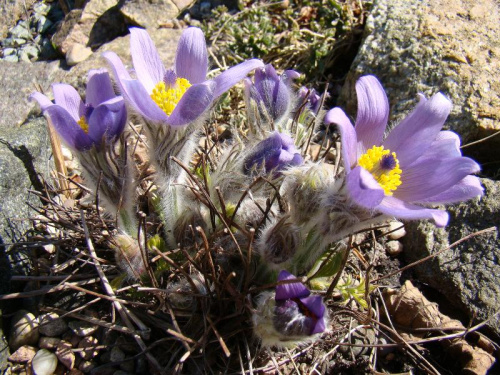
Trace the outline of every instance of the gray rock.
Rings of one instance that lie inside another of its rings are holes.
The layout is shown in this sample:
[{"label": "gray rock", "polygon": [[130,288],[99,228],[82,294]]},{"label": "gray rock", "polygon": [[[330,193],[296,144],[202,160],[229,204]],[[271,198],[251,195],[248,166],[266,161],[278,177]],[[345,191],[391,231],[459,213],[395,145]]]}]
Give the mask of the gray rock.
[{"label": "gray rock", "polygon": [[13,350],[16,350],[20,347],[24,345],[35,345],[38,341],[39,337],[38,324],[37,320],[33,314],[25,310],[21,310],[16,313],[12,319],[11,324],[12,326],[9,341],[10,348]]},{"label": "gray rock", "polygon": [[150,29],[158,28],[168,22],[172,19],[177,17],[179,10],[173,2],[169,0],[158,0],[154,1],[140,0],[133,0],[131,1],[127,1],[120,9],[120,11],[128,22],[134,25]]},{"label": "gray rock", "polygon": [[[422,92],[427,97],[441,90],[455,104],[445,125],[461,135],[463,142],[473,141],[500,129],[500,44],[497,37],[500,33],[500,4],[493,0],[478,1],[474,0],[424,0],[420,1],[390,0],[377,0],[367,21],[366,38],[354,62],[343,90],[340,102],[347,105],[349,113],[353,114],[356,101],[354,86],[356,80],[360,75],[373,74],[379,78],[387,91],[391,105],[392,119],[399,119],[416,104],[417,93]],[[495,153],[500,143],[500,137],[494,137],[489,142],[491,147],[483,143],[478,154],[486,152]]]},{"label": "gray rock", "polygon": [[4,56],[13,55],[16,53],[16,49],[12,48],[4,48],[3,51]]},{"label": "gray rock", "polygon": [[32,368],[35,375],[51,375],[55,372],[57,365],[58,361],[56,355],[45,349],[40,349],[36,354],[32,362]]},{"label": "gray rock", "polygon": [[396,240],[391,240],[393,241],[388,241],[385,245],[387,253],[391,256],[395,256],[399,254],[403,251],[403,247],[402,243]]},{"label": "gray rock", "polygon": [[55,353],[58,359],[63,365],[69,369],[70,369],[74,368],[76,359],[75,355],[72,351],[72,345],[68,342],[61,340],[61,341],[58,346]]},{"label": "gray rock", "polygon": [[113,347],[110,353],[110,361],[113,362],[119,362],[124,360],[125,359],[125,355],[123,351],[119,348],[115,346],[116,347]]},{"label": "gray rock", "polygon": [[25,14],[26,9],[29,9],[33,4],[36,0],[10,0],[8,1],[0,1],[0,39],[5,38],[8,32],[9,28],[13,27],[17,21],[21,18],[21,15]]},{"label": "gray rock", "polygon": [[69,327],[77,336],[82,337],[89,336],[96,332],[99,327],[96,325],[83,321],[73,321],[69,323]]},{"label": "gray rock", "polygon": [[31,37],[31,33],[29,29],[29,27],[25,27],[28,25],[24,25],[20,23],[10,30],[12,37],[17,38],[26,39],[30,39]]},{"label": "gray rock", "polygon": [[29,62],[33,59],[37,58],[40,52],[38,48],[34,45],[26,45],[21,48],[20,53],[20,59],[23,61]]},{"label": "gray rock", "polygon": [[39,316],[39,324],[40,322],[39,330],[40,334],[47,336],[53,337],[58,336],[64,333],[68,329],[68,325],[63,319],[59,318],[59,315],[55,313],[47,313]]},{"label": "gray rock", "polygon": [[[481,179],[482,184],[485,188],[485,194],[482,198],[448,207],[450,215],[450,224],[444,229],[436,228],[429,222],[411,222],[406,224],[407,235],[403,239],[405,247],[404,256],[409,263],[444,249],[453,243],[474,232],[491,227],[495,227],[493,231],[467,240],[451,249],[444,252],[435,258],[415,267],[415,273],[419,280],[428,284],[443,294],[451,304],[464,311],[471,317],[476,316],[476,321],[487,319],[500,309],[500,285],[497,278],[500,273],[500,239],[499,235],[500,219],[500,181]],[[494,319],[488,324],[500,335],[500,323],[499,319]]]},{"label": "gray rock", "polygon": [[57,347],[61,340],[60,338],[52,337],[41,337],[38,344],[40,348],[53,350],[53,349],[57,348]]}]

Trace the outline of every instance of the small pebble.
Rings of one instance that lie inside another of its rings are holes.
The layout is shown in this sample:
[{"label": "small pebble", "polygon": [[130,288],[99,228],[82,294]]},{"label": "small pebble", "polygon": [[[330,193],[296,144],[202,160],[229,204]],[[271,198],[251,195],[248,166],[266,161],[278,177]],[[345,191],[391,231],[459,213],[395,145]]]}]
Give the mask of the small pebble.
[{"label": "small pebble", "polygon": [[69,47],[69,48],[66,54],[66,62],[69,66],[73,66],[85,60],[93,54],[93,53],[91,49],[92,48],[86,47],[78,43],[76,43]]},{"label": "small pebble", "polygon": [[69,342],[62,340],[61,341],[57,347],[56,351],[56,355],[59,360],[63,365],[69,369],[72,369],[75,365],[75,361],[76,359],[75,355],[72,350],[72,346]]},{"label": "small pebble", "polygon": [[399,254],[403,251],[403,245],[401,242],[397,241],[388,241],[385,246],[386,246],[386,250],[389,255],[391,256],[395,256]]},{"label": "small pebble", "polygon": [[91,371],[92,369],[96,367],[96,366],[95,362],[91,361],[83,361],[79,364],[78,369],[85,373],[87,373]]},{"label": "small pebble", "polygon": [[39,332],[43,335],[53,337],[59,336],[64,333],[68,329],[68,325],[63,319],[59,318],[59,315],[55,313],[48,313],[40,316],[39,319],[40,324],[39,328]]},{"label": "small pebble", "polygon": [[81,337],[89,336],[96,332],[98,328],[98,326],[84,321],[73,321],[69,323],[69,328],[77,335]]},{"label": "small pebble", "polygon": [[98,350],[94,348],[98,345],[98,340],[91,336],[89,336],[84,338],[79,342],[78,347],[79,348],[84,349],[83,351],[79,352],[79,355],[85,360],[89,360],[93,358],[98,355]]},{"label": "small pebble", "polygon": [[12,320],[12,325],[10,338],[9,345],[12,350],[16,350],[20,347],[24,345],[34,345],[38,342],[39,336],[38,322],[34,315],[25,310],[21,310],[16,314],[15,314]]},{"label": "small pebble", "polygon": [[57,348],[61,340],[61,339],[54,337],[41,337],[38,344],[40,348],[47,349],[53,349]]},{"label": "small pebble", "polygon": [[110,361],[113,362],[117,362],[121,361],[125,359],[125,355],[123,351],[119,348],[117,347],[113,347],[111,351],[110,357]]},{"label": "small pebble", "polygon": [[24,363],[28,362],[32,360],[36,353],[36,349],[34,347],[26,345],[24,345],[19,348],[12,354],[8,358],[10,362]]},{"label": "small pebble", "polygon": [[56,355],[45,349],[40,349],[36,354],[33,359],[32,364],[32,368],[35,375],[52,375],[55,371],[57,367],[58,361]]},{"label": "small pebble", "polygon": [[386,233],[394,230],[396,230],[388,235],[389,239],[394,240],[398,240],[402,238],[402,237],[406,235],[406,232],[404,228],[404,224],[400,222],[396,221],[391,221],[393,222],[390,222],[389,226],[386,230],[385,229]]}]

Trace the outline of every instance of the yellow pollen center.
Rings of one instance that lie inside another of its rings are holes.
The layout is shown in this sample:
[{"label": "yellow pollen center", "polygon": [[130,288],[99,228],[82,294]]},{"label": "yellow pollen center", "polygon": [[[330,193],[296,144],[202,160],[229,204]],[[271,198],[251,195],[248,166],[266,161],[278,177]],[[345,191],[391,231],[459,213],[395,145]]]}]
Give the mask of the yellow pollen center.
[{"label": "yellow pollen center", "polygon": [[78,124],[85,133],[88,134],[89,128],[89,126],[84,116],[82,116],[77,122]]},{"label": "yellow pollen center", "polygon": [[191,85],[187,79],[181,78],[177,78],[174,85],[169,87],[162,81],[156,84],[152,92],[151,97],[156,104],[168,115],[171,115],[177,104],[182,97],[186,91]]},{"label": "yellow pollen center", "polygon": [[[360,157],[357,164],[370,172],[383,189],[386,195],[391,196],[401,183],[401,175],[402,171],[399,166],[399,162],[396,157],[396,153],[392,152],[389,150],[384,150],[384,146],[374,146]],[[389,157],[393,160],[389,163],[390,167],[383,165],[384,159]]]}]

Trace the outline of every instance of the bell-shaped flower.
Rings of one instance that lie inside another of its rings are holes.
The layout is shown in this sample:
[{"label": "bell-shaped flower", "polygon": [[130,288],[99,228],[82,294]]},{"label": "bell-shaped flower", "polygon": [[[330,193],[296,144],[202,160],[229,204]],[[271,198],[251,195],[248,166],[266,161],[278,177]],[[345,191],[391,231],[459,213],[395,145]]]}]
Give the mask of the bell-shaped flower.
[{"label": "bell-shaped flower", "polygon": [[297,166],[302,164],[304,160],[295,146],[293,140],[290,136],[274,131],[269,137],[255,145],[251,152],[246,158],[244,164],[244,168],[245,172],[249,172],[255,168],[264,167],[266,173],[273,171],[281,171],[286,168],[292,166]]},{"label": "bell-shaped flower", "polygon": [[281,119],[286,118],[292,108],[292,101],[291,80],[298,78],[300,74],[296,71],[290,70],[285,71],[283,75],[278,75],[272,64],[268,64],[263,68],[255,70],[254,82],[248,78],[245,79],[245,92],[247,100],[252,99],[257,103],[258,109],[264,117],[271,119],[275,122],[279,122]]},{"label": "bell-shaped flower", "polygon": [[298,105],[300,106],[304,104],[304,101],[307,101],[306,104],[307,107],[311,112],[316,113],[319,111],[322,100],[322,96],[318,94],[318,92],[314,89],[310,90],[304,86],[299,89],[298,93],[299,99]]},{"label": "bell-shaped flower", "polygon": [[[280,284],[276,286],[274,316],[273,321],[274,327],[277,331],[286,336],[310,336],[315,334],[324,332],[326,327],[325,307],[320,296],[311,296],[309,291],[306,286],[299,282]],[[285,280],[295,279],[295,276],[284,270],[278,275],[278,282]]]},{"label": "bell-shaped flower", "polygon": [[450,131],[440,131],[452,107],[452,103],[442,94],[438,93],[427,99],[422,95],[416,108],[384,137],[389,114],[389,103],[381,83],[373,76],[364,76],[359,79],[356,85],[358,109],[355,127],[340,108],[334,108],[327,113],[325,120],[326,124],[334,123],[339,127],[342,145],[342,154],[346,175],[346,185],[353,201],[366,209],[401,219],[433,219],[437,226],[445,226],[448,221],[448,213],[442,210],[426,208],[424,205],[456,202],[465,200],[481,195],[483,191],[478,178],[470,175],[479,171],[480,167],[474,160],[461,156],[459,136]]},{"label": "bell-shaped flower", "polygon": [[78,93],[72,86],[60,83],[52,85],[55,104],[40,92],[35,92],[30,95],[30,100],[34,99],[38,102],[44,115],[49,117],[55,129],[67,145],[78,151],[86,151],[94,146],[99,147],[104,138],[111,139],[120,135],[126,125],[127,113],[124,101],[121,96],[116,96],[108,73],[104,70],[90,70],[86,91],[86,99],[85,104]]},{"label": "bell-shaped flower", "polygon": [[253,70],[264,65],[261,61],[256,59],[249,60],[231,68],[210,80],[206,79],[208,67],[208,57],[205,39],[202,31],[195,27],[188,27],[182,34],[178,44],[174,69],[166,69],[152,40],[145,30],[138,28],[131,28],[131,53],[135,72],[137,80],[132,78],[118,56],[112,52],[106,52],[102,55],[109,62],[124,99],[141,115],[148,121],[159,124],[167,124],[174,127],[186,125],[194,121],[210,108],[214,100],[244,78]]}]

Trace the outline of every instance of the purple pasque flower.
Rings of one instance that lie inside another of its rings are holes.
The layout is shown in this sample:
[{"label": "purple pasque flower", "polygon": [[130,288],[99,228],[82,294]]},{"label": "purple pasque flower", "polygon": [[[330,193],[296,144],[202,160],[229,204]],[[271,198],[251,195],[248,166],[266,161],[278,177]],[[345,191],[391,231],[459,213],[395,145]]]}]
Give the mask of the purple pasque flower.
[{"label": "purple pasque flower", "polygon": [[[315,334],[324,332],[326,328],[326,309],[320,296],[311,296],[309,291],[305,285],[299,282],[280,284],[276,286],[274,315],[273,320],[273,327],[280,333],[286,336],[310,336]],[[286,280],[291,280],[297,277],[284,270],[282,270],[278,277],[278,282]]]},{"label": "purple pasque flower", "polygon": [[415,109],[384,137],[389,114],[389,103],[381,83],[373,76],[363,76],[356,83],[358,106],[356,122],[354,127],[341,108],[334,108],[327,113],[325,120],[326,124],[335,123],[339,128],[341,135],[343,161],[347,173],[346,182],[351,197],[359,205],[371,210],[402,219],[433,219],[438,227],[446,226],[448,219],[448,213],[442,210],[425,208],[421,205],[429,204],[450,203],[469,199],[481,195],[483,191],[478,178],[470,175],[479,171],[480,167],[475,161],[461,155],[459,138],[454,132],[440,131],[453,105],[443,94],[437,93],[427,100],[422,94]]},{"label": "purple pasque flower", "polygon": [[244,168],[245,172],[250,172],[252,169],[264,166],[265,172],[268,173],[273,170],[276,171],[280,171],[290,166],[297,166],[302,164],[304,160],[295,146],[292,138],[285,134],[275,131],[267,138],[257,144],[246,158],[244,164]]},{"label": "purple pasque flower", "polygon": [[257,104],[260,112],[266,115],[276,123],[283,118],[290,112],[292,101],[291,80],[297,78],[301,75],[296,71],[290,70],[285,71],[283,75],[278,75],[272,64],[268,64],[263,68],[257,69],[255,72],[254,81],[248,78],[244,79],[245,87],[245,91],[247,98],[253,99]]},{"label": "purple pasque flower", "polygon": [[88,81],[86,91],[86,102],[84,103],[78,93],[72,86],[60,83],[52,85],[55,103],[39,92],[35,92],[30,95],[30,100],[34,99],[38,102],[44,115],[49,117],[54,127],[63,140],[72,148],[79,151],[85,151],[94,146],[99,147],[104,137],[111,139],[120,135],[126,125],[127,113],[123,97],[115,95],[109,75],[105,70],[90,70],[88,76]]},{"label": "purple pasque flower", "polygon": [[195,27],[188,27],[182,34],[178,44],[174,69],[166,69],[160,59],[159,54],[151,38],[145,30],[138,28],[131,28],[131,54],[137,79],[132,79],[119,57],[114,52],[105,52],[103,55],[110,64],[122,94],[127,102],[148,121],[155,123],[162,123],[177,127],[189,124],[195,120],[211,106],[214,100],[244,78],[253,69],[263,66],[262,61],[255,59],[249,60],[231,68],[211,80],[206,80],[208,65],[207,49],[204,35],[200,29]]},{"label": "purple pasque flower", "polygon": [[317,113],[319,111],[322,100],[322,96],[318,94],[318,92],[314,89],[309,89],[303,86],[299,89],[298,96],[299,94],[299,99],[298,106],[303,105],[304,101],[308,100],[307,101],[306,105],[313,113]]}]

